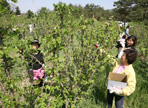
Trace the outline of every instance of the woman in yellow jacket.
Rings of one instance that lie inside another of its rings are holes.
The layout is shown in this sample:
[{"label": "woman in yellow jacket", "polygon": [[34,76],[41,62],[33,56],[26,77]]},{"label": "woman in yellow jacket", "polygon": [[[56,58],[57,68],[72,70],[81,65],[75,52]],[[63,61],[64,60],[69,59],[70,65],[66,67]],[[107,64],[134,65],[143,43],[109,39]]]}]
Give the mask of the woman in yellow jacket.
[{"label": "woman in yellow jacket", "polygon": [[119,64],[116,62],[112,72],[117,73],[123,74],[127,75],[127,87],[121,90],[122,89],[115,89],[111,90],[113,89],[108,90],[107,97],[108,104],[108,108],[112,108],[113,99],[115,96],[115,104],[116,108],[123,108],[123,103],[125,96],[129,96],[130,95],[134,92],[136,85],[136,78],[134,69],[132,65],[133,61],[134,63],[137,57],[137,51],[135,49],[129,48],[131,49],[126,49],[124,50],[120,60],[120,63]]}]

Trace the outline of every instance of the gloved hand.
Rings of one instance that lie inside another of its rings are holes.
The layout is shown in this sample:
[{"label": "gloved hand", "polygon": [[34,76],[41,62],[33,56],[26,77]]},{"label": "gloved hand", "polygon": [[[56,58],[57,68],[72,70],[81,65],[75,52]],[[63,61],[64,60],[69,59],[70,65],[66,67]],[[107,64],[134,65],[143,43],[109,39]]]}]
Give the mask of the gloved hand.
[{"label": "gloved hand", "polygon": [[46,68],[46,65],[45,64],[41,64],[43,65],[41,66]]},{"label": "gloved hand", "polygon": [[124,53],[124,51],[123,53],[124,49],[121,49],[118,55],[118,59],[121,59],[121,57]]},{"label": "gloved hand", "polygon": [[110,94],[114,93],[115,89],[115,87],[113,87],[109,89],[109,93],[112,93]]},{"label": "gloved hand", "polygon": [[109,93],[112,93],[110,94],[114,93],[118,95],[121,94],[121,89],[116,87],[111,87],[113,88],[109,89]]},{"label": "gloved hand", "polygon": [[116,89],[114,92],[115,94],[120,95],[121,94],[121,90],[120,89]]}]

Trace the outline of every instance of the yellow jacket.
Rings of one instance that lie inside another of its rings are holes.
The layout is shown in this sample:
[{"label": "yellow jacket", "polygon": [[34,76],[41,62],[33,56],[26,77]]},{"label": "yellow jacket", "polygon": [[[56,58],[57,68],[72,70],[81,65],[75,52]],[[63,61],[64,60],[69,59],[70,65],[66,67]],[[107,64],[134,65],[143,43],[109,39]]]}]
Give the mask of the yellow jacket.
[{"label": "yellow jacket", "polygon": [[[136,77],[134,69],[131,63],[125,70],[120,73],[121,74],[123,74],[127,75],[127,87],[121,90],[121,95],[128,96],[132,94],[135,90],[136,86]],[[120,65],[120,64],[116,62],[112,72],[114,73]]]}]

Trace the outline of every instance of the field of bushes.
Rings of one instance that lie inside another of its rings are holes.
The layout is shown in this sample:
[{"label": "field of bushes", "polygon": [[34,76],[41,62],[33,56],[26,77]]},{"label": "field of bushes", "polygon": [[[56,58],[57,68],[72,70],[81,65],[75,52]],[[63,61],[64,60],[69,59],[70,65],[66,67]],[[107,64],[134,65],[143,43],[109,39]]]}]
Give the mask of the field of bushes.
[{"label": "field of bushes", "polygon": [[[103,108],[107,107],[107,84],[108,74],[112,69],[112,65],[109,63],[113,60],[107,55],[111,55],[115,58],[117,53],[117,49],[115,48],[116,42],[119,38],[119,29],[118,24],[112,16],[107,20],[102,19],[98,21],[94,18],[85,18],[83,15],[76,19],[70,12],[72,10],[68,7],[69,8],[68,12],[61,11],[58,7],[56,11],[50,12],[47,14],[37,15],[32,18],[28,18],[24,15],[19,16],[12,14],[7,14],[0,17],[0,60],[0,107],[7,108],[11,107],[18,108],[48,108],[46,107],[55,108],[98,108]],[[129,25],[133,26],[130,30],[130,34],[137,36],[138,41],[136,47],[138,54],[138,59],[133,65],[136,73],[136,77],[137,83],[135,92],[130,96],[125,98],[124,104],[124,108],[147,108],[148,104],[147,102],[148,98],[148,42],[148,26],[146,26],[141,22],[129,22]],[[29,56],[31,49],[30,42],[35,38],[40,41],[41,45],[40,49],[44,56],[44,60],[46,65],[45,70],[48,76],[52,75],[54,83],[46,83],[41,88],[32,86],[28,79],[28,64],[25,58]],[[30,33],[29,28],[29,24],[35,24],[36,26],[32,33]],[[96,43],[101,46],[97,48],[94,46]],[[100,51],[103,49],[105,51]]]}]

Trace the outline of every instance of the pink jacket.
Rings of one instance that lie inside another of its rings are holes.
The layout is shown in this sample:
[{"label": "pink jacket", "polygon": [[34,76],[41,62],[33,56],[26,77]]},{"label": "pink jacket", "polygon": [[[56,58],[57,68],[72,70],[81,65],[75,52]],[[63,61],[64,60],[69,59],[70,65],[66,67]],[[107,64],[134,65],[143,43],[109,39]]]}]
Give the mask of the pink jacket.
[{"label": "pink jacket", "polygon": [[44,74],[45,74],[45,70],[41,68],[37,70],[32,70],[34,71],[29,73],[33,74],[33,76],[32,74],[33,80],[38,80],[42,78],[43,78]]}]

